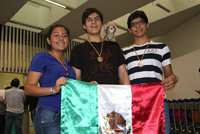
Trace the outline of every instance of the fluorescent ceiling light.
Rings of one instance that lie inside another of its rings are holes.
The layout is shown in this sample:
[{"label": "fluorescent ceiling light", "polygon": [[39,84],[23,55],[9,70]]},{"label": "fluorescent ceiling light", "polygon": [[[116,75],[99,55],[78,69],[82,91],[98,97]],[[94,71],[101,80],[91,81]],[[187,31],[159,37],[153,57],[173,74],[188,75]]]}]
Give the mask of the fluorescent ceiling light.
[{"label": "fluorescent ceiling light", "polygon": [[162,5],[158,3],[155,5],[167,12],[170,13],[171,11]]},{"label": "fluorescent ceiling light", "polygon": [[63,5],[53,1],[49,0],[45,0],[45,1],[53,4],[59,6],[63,8],[65,8],[67,7]]}]

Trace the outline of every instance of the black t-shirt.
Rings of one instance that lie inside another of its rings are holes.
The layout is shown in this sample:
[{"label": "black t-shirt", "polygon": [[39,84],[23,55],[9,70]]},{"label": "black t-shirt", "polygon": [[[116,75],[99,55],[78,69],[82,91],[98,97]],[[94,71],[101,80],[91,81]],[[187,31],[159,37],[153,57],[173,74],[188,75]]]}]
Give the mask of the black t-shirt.
[{"label": "black t-shirt", "polygon": [[[121,49],[118,43],[114,42],[108,42],[104,41],[103,44],[103,51],[101,56],[103,57],[103,62],[98,62],[97,57],[98,59],[98,55],[94,49],[89,43],[88,41],[78,45],[72,50],[70,58],[70,64],[76,68],[81,70],[82,80],[88,82],[92,81],[96,81],[100,84],[119,84],[118,69],[119,65],[125,64],[125,60]],[[100,53],[101,50],[102,42],[91,42],[98,52]]]}]

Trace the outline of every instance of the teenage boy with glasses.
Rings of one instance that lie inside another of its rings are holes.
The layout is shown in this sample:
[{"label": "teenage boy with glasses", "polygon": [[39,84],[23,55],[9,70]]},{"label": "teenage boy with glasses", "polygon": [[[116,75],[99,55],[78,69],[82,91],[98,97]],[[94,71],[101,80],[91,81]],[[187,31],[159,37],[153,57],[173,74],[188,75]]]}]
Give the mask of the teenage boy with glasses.
[{"label": "teenage boy with glasses", "polygon": [[[170,55],[170,51],[167,45],[160,43],[154,42],[149,39],[147,35],[147,31],[149,27],[148,19],[146,15],[143,11],[136,11],[130,15],[127,22],[129,32],[133,34],[135,40],[134,44],[122,50],[126,61],[126,68],[127,68],[131,84],[140,84],[161,82],[160,84],[162,85],[164,89],[169,91],[173,89],[178,80],[177,77],[173,73],[171,65]],[[164,107],[165,123],[165,133],[168,134],[170,133],[169,122],[169,117],[168,108],[166,100],[166,94],[165,97]],[[162,80],[162,74],[164,71],[165,80]]]}]

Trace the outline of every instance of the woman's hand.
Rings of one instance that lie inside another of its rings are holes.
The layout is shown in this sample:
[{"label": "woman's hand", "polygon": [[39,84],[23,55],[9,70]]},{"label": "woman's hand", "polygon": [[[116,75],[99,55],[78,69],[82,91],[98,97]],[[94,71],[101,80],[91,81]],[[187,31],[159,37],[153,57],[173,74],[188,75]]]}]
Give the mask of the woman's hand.
[{"label": "woman's hand", "polygon": [[98,82],[96,81],[91,81],[90,83],[94,84],[98,84]]},{"label": "woman's hand", "polygon": [[60,92],[61,88],[62,85],[66,85],[67,81],[68,80],[64,77],[59,77],[61,78],[57,79],[55,86],[53,88],[53,93],[55,94]]}]

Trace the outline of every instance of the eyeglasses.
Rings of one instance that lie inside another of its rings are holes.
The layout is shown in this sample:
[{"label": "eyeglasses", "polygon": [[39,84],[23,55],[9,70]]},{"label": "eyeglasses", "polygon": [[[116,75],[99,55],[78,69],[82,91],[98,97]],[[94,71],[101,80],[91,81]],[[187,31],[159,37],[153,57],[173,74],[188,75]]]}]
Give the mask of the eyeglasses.
[{"label": "eyeglasses", "polygon": [[146,22],[143,20],[139,20],[141,21],[131,23],[131,27],[137,27],[137,25],[138,23],[140,27],[142,25]]}]

